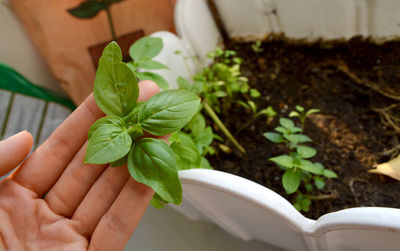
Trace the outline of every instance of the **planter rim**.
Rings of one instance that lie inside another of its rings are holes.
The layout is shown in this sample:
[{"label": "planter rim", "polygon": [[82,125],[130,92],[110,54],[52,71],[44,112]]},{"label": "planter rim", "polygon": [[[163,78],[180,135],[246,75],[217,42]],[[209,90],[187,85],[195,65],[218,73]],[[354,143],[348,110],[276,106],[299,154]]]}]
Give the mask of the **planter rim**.
[{"label": "planter rim", "polygon": [[225,193],[250,203],[275,214],[281,217],[287,221],[292,229],[312,237],[318,237],[328,232],[333,231],[351,229],[369,230],[370,229],[391,232],[396,232],[400,233],[400,209],[384,207],[356,207],[337,211],[323,215],[317,220],[313,220],[305,217],[294,208],[290,202],[280,195],[268,188],[252,181],[233,174],[215,170],[203,169],[179,170],[179,176],[183,185],[187,184],[211,189]]}]

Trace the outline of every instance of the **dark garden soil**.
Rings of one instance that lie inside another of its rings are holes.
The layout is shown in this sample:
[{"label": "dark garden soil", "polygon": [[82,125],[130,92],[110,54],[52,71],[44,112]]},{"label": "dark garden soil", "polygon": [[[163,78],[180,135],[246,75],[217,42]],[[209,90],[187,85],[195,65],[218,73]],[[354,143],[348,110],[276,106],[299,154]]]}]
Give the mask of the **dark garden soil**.
[{"label": "dark garden soil", "polygon": [[[267,159],[271,157],[287,153],[285,147],[270,142],[261,135],[266,132],[271,131],[277,126],[279,117],[286,116],[297,104],[307,108],[318,108],[322,112],[310,116],[306,123],[304,133],[314,140],[310,145],[316,148],[319,153],[311,160],[320,162],[328,169],[334,170],[338,175],[338,179],[327,180],[325,188],[321,191],[315,191],[314,195],[339,195],[336,199],[313,201],[310,211],[304,214],[308,217],[315,219],[324,214],[351,207],[375,206],[400,208],[400,183],[388,177],[367,172],[375,165],[387,161],[399,153],[392,149],[399,145],[400,133],[387,123],[385,116],[396,116],[400,118],[400,107],[395,107],[400,101],[391,96],[400,97],[400,42],[392,42],[378,46],[359,39],[354,39],[347,43],[303,45],[291,45],[282,41],[265,42],[262,46],[264,52],[254,53],[249,43],[232,43],[227,48],[236,50],[243,59],[242,72],[249,80],[250,85],[258,89],[263,95],[256,102],[261,109],[270,105],[279,113],[270,123],[263,117],[259,118],[256,123],[241,132],[237,138],[247,151],[247,155],[241,156],[237,153],[225,154],[220,151],[209,159],[214,168],[244,177],[270,188],[291,201],[295,197],[286,195],[281,184],[281,177],[284,172]],[[246,121],[248,115],[243,107],[235,106],[228,111],[227,116],[220,115],[233,133]],[[384,114],[383,110],[391,106],[391,109]]]}]

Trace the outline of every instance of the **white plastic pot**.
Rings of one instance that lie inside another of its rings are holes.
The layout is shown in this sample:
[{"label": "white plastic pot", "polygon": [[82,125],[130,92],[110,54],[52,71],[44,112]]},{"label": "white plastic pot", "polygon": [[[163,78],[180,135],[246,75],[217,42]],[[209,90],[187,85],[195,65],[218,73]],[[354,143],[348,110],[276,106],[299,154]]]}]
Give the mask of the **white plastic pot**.
[{"label": "white plastic pot", "polygon": [[[245,240],[257,239],[288,250],[400,250],[400,209],[388,208],[353,208],[327,214],[316,220],[305,218],[284,198],[267,188],[246,179],[220,171],[196,169],[179,172],[183,187],[183,205],[173,207],[191,219],[212,221],[235,236]],[[378,42],[394,39],[400,37],[400,1],[396,0],[214,0],[230,36],[249,40],[262,38],[271,33],[282,33],[289,38],[310,40],[323,39],[327,40],[346,39],[359,35],[367,36]],[[159,70],[175,89],[177,76],[190,77],[191,73],[208,63],[204,55],[213,50],[221,39],[221,35],[216,27],[205,0],[179,0],[175,10],[175,22],[179,37],[167,32],[158,32],[152,35],[160,37],[164,40],[164,49],[157,59],[168,65],[172,71]],[[177,49],[186,55],[199,57],[200,61],[183,60],[182,56],[174,53]]]}]

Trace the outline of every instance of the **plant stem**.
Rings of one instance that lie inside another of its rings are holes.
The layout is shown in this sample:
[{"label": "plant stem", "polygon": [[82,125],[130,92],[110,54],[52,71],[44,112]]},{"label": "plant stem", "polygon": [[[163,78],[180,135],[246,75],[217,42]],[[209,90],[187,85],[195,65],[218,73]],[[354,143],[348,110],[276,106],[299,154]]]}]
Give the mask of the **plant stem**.
[{"label": "plant stem", "polygon": [[261,114],[257,114],[250,119],[237,130],[235,135],[239,135],[239,134],[242,130],[246,128],[250,125],[254,123],[256,120]]},{"label": "plant stem", "polygon": [[111,14],[110,7],[108,7],[107,9],[106,7],[107,16],[111,32],[112,36],[112,38],[115,42],[116,41],[116,37],[115,30]]},{"label": "plant stem", "polygon": [[319,195],[317,196],[309,195],[305,196],[311,200],[321,200],[334,199],[338,198],[338,194],[334,193],[334,194]]},{"label": "plant stem", "polygon": [[207,113],[216,124],[226,136],[235,146],[238,150],[244,154],[246,154],[246,152],[245,150],[232,135],[222,122],[217,115],[213,110],[208,104],[206,101],[203,101],[202,103],[204,108]]}]

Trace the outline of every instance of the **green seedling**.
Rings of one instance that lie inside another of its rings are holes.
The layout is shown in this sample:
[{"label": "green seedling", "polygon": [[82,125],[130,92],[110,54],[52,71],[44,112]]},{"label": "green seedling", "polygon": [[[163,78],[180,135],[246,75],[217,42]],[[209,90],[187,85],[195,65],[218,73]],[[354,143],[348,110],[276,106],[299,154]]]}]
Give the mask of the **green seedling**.
[{"label": "green seedling", "polygon": [[264,51],[262,47],[260,46],[262,46],[262,42],[259,40],[255,41],[251,46],[252,50],[256,53],[260,53]]},{"label": "green seedling", "polygon": [[255,89],[249,87],[247,78],[241,75],[240,66],[243,60],[236,56],[236,52],[232,50],[223,50],[217,47],[215,51],[208,53],[207,57],[214,60],[214,64],[203,68],[202,71],[193,76],[193,85],[186,79],[180,76],[177,80],[178,85],[182,89],[188,90],[198,95],[202,98],[202,106],[205,112],[213,121],[217,126],[241,153],[246,153],[245,149],[240,144],[220,119],[218,114],[227,112],[233,103],[241,99],[246,95],[256,99],[262,95]]},{"label": "green seedling", "polygon": [[179,170],[184,170],[198,168],[208,169],[212,169],[208,161],[205,157],[208,154],[212,154],[211,155],[215,153],[215,149],[211,146],[214,136],[213,132],[210,126],[206,126],[205,119],[202,114],[198,112],[193,118],[182,130],[171,135],[170,139],[171,147],[174,152],[176,156],[177,162],[177,166]]},{"label": "green seedling", "polygon": [[135,42],[129,49],[129,53],[133,61],[127,63],[127,65],[132,71],[140,81],[145,80],[149,80],[153,81],[158,84],[161,89],[168,89],[169,85],[167,81],[160,75],[156,73],[143,70],[160,70],[164,69],[168,70],[169,68],[165,65],[153,59],[163,50],[163,43],[161,38],[153,37],[143,37]]},{"label": "green seedling", "polygon": [[68,10],[69,13],[75,17],[83,19],[89,19],[95,17],[100,11],[104,10],[106,11],[113,41],[114,40],[116,40],[115,28],[113,22],[110,10],[110,7],[114,4],[118,2],[121,2],[123,0],[86,0],[79,5],[73,8],[69,9]]},{"label": "green seedling", "polygon": [[97,69],[94,87],[94,96],[97,106],[107,115],[95,122],[91,127],[88,134],[88,142],[85,159],[85,163],[102,164],[110,163],[112,167],[127,164],[130,175],[137,181],[151,187],[156,193],[152,201],[153,206],[160,207],[168,202],[179,204],[182,199],[182,190],[177,170],[175,156],[169,145],[161,139],[157,138],[144,136],[144,132],[157,136],[167,135],[178,131],[188,123],[199,109],[200,99],[194,94],[184,90],[169,90],[158,93],[146,101],[137,103],[139,91],[137,78],[127,64],[122,61],[121,51],[117,43],[112,42],[104,50]]},{"label": "green seedling", "polygon": [[321,111],[318,109],[311,109],[307,111],[305,111],[305,110],[302,106],[296,105],[296,111],[292,111],[289,115],[289,117],[298,117],[300,120],[301,124],[301,128],[305,127],[304,126],[305,121],[308,116],[314,113],[317,113]]},{"label": "green seedling", "polygon": [[238,135],[242,130],[246,128],[253,123],[254,123],[257,118],[263,115],[266,115],[268,119],[269,120],[276,116],[276,112],[274,110],[271,106],[268,106],[267,108],[260,110],[259,111],[257,105],[252,101],[250,100],[246,102],[248,103],[241,101],[237,101],[237,103],[249,110],[251,111],[251,118],[247,120],[248,121],[244,124],[237,130],[236,135]]},{"label": "green seedling", "polygon": [[[294,203],[295,208],[301,211],[308,211],[312,199],[313,200],[321,199],[317,196],[311,196],[310,194],[315,187],[320,191],[325,185],[324,178],[337,178],[336,173],[330,170],[324,168],[322,164],[317,162],[312,162],[310,159],[314,157],[317,153],[316,149],[303,145],[306,143],[312,142],[311,138],[303,134],[303,129],[296,126],[292,120],[285,118],[281,118],[279,121],[280,125],[275,128],[275,132],[268,132],[264,134],[267,139],[278,144],[284,143],[289,150],[288,154],[277,156],[269,159],[285,171],[282,177],[282,184],[287,194],[297,193],[297,197]],[[299,190],[302,180],[303,182],[306,193],[303,193]],[[334,198],[331,196],[322,196],[325,198]]]}]

